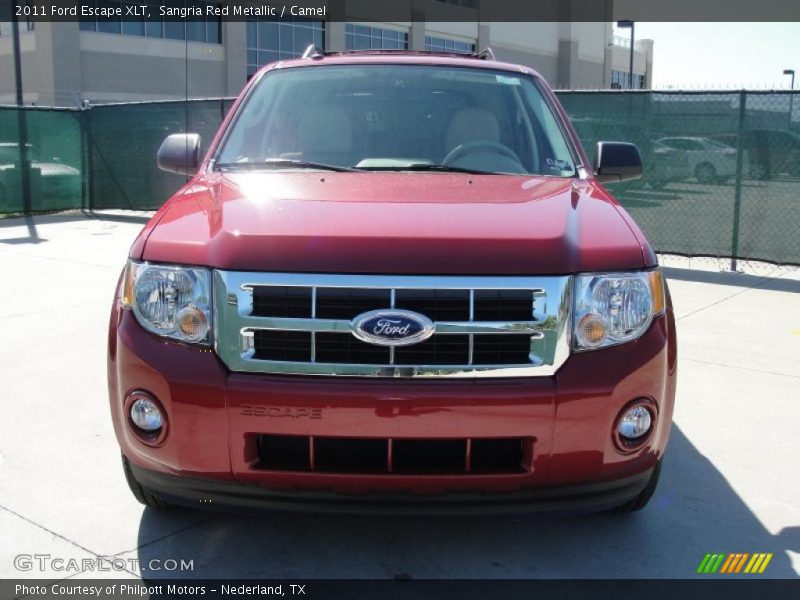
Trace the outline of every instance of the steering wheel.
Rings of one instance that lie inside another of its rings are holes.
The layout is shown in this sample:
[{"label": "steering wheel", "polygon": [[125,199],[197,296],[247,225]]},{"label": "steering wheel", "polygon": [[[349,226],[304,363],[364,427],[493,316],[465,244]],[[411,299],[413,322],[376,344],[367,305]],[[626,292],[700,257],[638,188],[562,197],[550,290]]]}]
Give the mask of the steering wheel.
[{"label": "steering wheel", "polygon": [[443,159],[442,164],[451,166],[459,159],[467,155],[477,153],[483,151],[493,151],[510,159],[522,166],[520,159],[512,149],[498,142],[487,140],[479,140],[461,144],[452,149]]}]

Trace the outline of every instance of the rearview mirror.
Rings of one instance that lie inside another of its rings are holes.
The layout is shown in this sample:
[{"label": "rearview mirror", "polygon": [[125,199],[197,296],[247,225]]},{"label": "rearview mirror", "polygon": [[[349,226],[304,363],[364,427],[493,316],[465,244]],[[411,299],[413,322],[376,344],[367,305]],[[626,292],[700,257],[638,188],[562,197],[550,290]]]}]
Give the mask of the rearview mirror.
[{"label": "rearview mirror", "polygon": [[165,138],[157,152],[157,163],[159,168],[166,171],[188,176],[194,175],[200,163],[200,135],[195,133],[172,134]]},{"label": "rearview mirror", "polygon": [[641,155],[636,145],[624,142],[612,142],[602,141],[597,143],[597,148],[595,166],[595,174],[598,181],[605,183],[617,182],[636,179],[642,176],[643,168]]}]

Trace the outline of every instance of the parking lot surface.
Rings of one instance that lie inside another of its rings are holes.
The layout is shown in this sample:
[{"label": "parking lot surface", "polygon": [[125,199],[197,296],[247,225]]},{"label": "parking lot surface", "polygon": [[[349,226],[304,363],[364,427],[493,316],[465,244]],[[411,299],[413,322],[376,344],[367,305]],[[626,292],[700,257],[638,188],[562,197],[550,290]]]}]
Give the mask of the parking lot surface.
[{"label": "parking lot surface", "polygon": [[[800,565],[800,270],[768,266],[756,275],[684,268],[689,261],[665,261],[677,318],[679,341],[679,379],[674,426],[658,491],[646,510],[627,516],[600,515],[577,517],[514,516],[450,517],[285,515],[235,516],[187,510],[165,513],[143,508],[131,497],[124,480],[107,404],[105,355],[107,320],[113,292],[131,242],[148,217],[143,214],[74,214],[0,220],[0,376],[4,417],[0,442],[0,577],[92,578],[98,573],[47,568],[18,571],[14,558],[21,554],[48,554],[66,559],[114,556],[126,559],[125,569],[105,576],[340,578],[554,578],[693,577],[705,553],[770,552],[775,555],[762,577],[798,577]],[[158,560],[193,560],[193,570],[181,573],[158,571]]]}]

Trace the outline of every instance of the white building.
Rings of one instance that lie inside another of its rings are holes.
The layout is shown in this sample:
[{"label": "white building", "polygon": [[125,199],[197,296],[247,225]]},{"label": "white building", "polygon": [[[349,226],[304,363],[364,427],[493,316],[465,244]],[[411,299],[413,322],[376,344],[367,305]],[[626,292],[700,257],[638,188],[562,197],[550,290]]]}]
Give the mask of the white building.
[{"label": "white building", "polygon": [[[238,94],[247,79],[258,67],[271,61],[298,57],[311,42],[329,51],[356,49],[397,49],[472,52],[491,46],[497,59],[524,64],[537,70],[556,88],[587,89],[627,87],[630,48],[627,39],[614,36],[612,23],[595,22],[527,23],[478,21],[477,0],[415,0],[408,2],[408,22],[377,22],[369,19],[370,4],[364,0],[347,0],[336,5],[340,13],[328,21],[303,20],[232,22],[211,18],[204,22],[166,21],[157,17],[135,21],[87,21],[68,23],[22,23],[20,38],[24,101],[40,105],[77,106],[85,99],[93,103],[146,100],[232,96]],[[15,97],[11,24],[0,24],[0,104],[14,103]],[[634,87],[649,88],[652,80],[652,40],[640,40],[634,47]],[[143,0],[102,0],[105,5],[123,2],[141,4]]]}]

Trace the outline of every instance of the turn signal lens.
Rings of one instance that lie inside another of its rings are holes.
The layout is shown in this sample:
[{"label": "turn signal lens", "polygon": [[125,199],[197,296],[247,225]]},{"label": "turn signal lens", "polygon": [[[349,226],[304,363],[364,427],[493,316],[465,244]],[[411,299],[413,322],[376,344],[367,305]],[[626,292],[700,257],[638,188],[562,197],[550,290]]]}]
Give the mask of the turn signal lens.
[{"label": "turn signal lens", "polygon": [[603,320],[600,316],[593,314],[588,314],[581,319],[578,325],[577,332],[577,336],[581,344],[588,348],[593,348],[599,346],[606,339],[607,333],[607,328]]},{"label": "turn signal lens", "polygon": [[129,308],[133,305],[133,287],[136,275],[137,263],[128,262],[124,271],[122,291],[122,305]]},{"label": "turn signal lens", "polygon": [[665,294],[663,276],[659,268],[648,273],[652,297],[652,312],[655,314],[659,314],[665,310]]},{"label": "turn signal lens", "polygon": [[196,342],[204,339],[208,332],[209,327],[205,312],[194,306],[189,306],[180,310],[176,317],[178,325],[177,329],[184,339],[191,342]]}]

